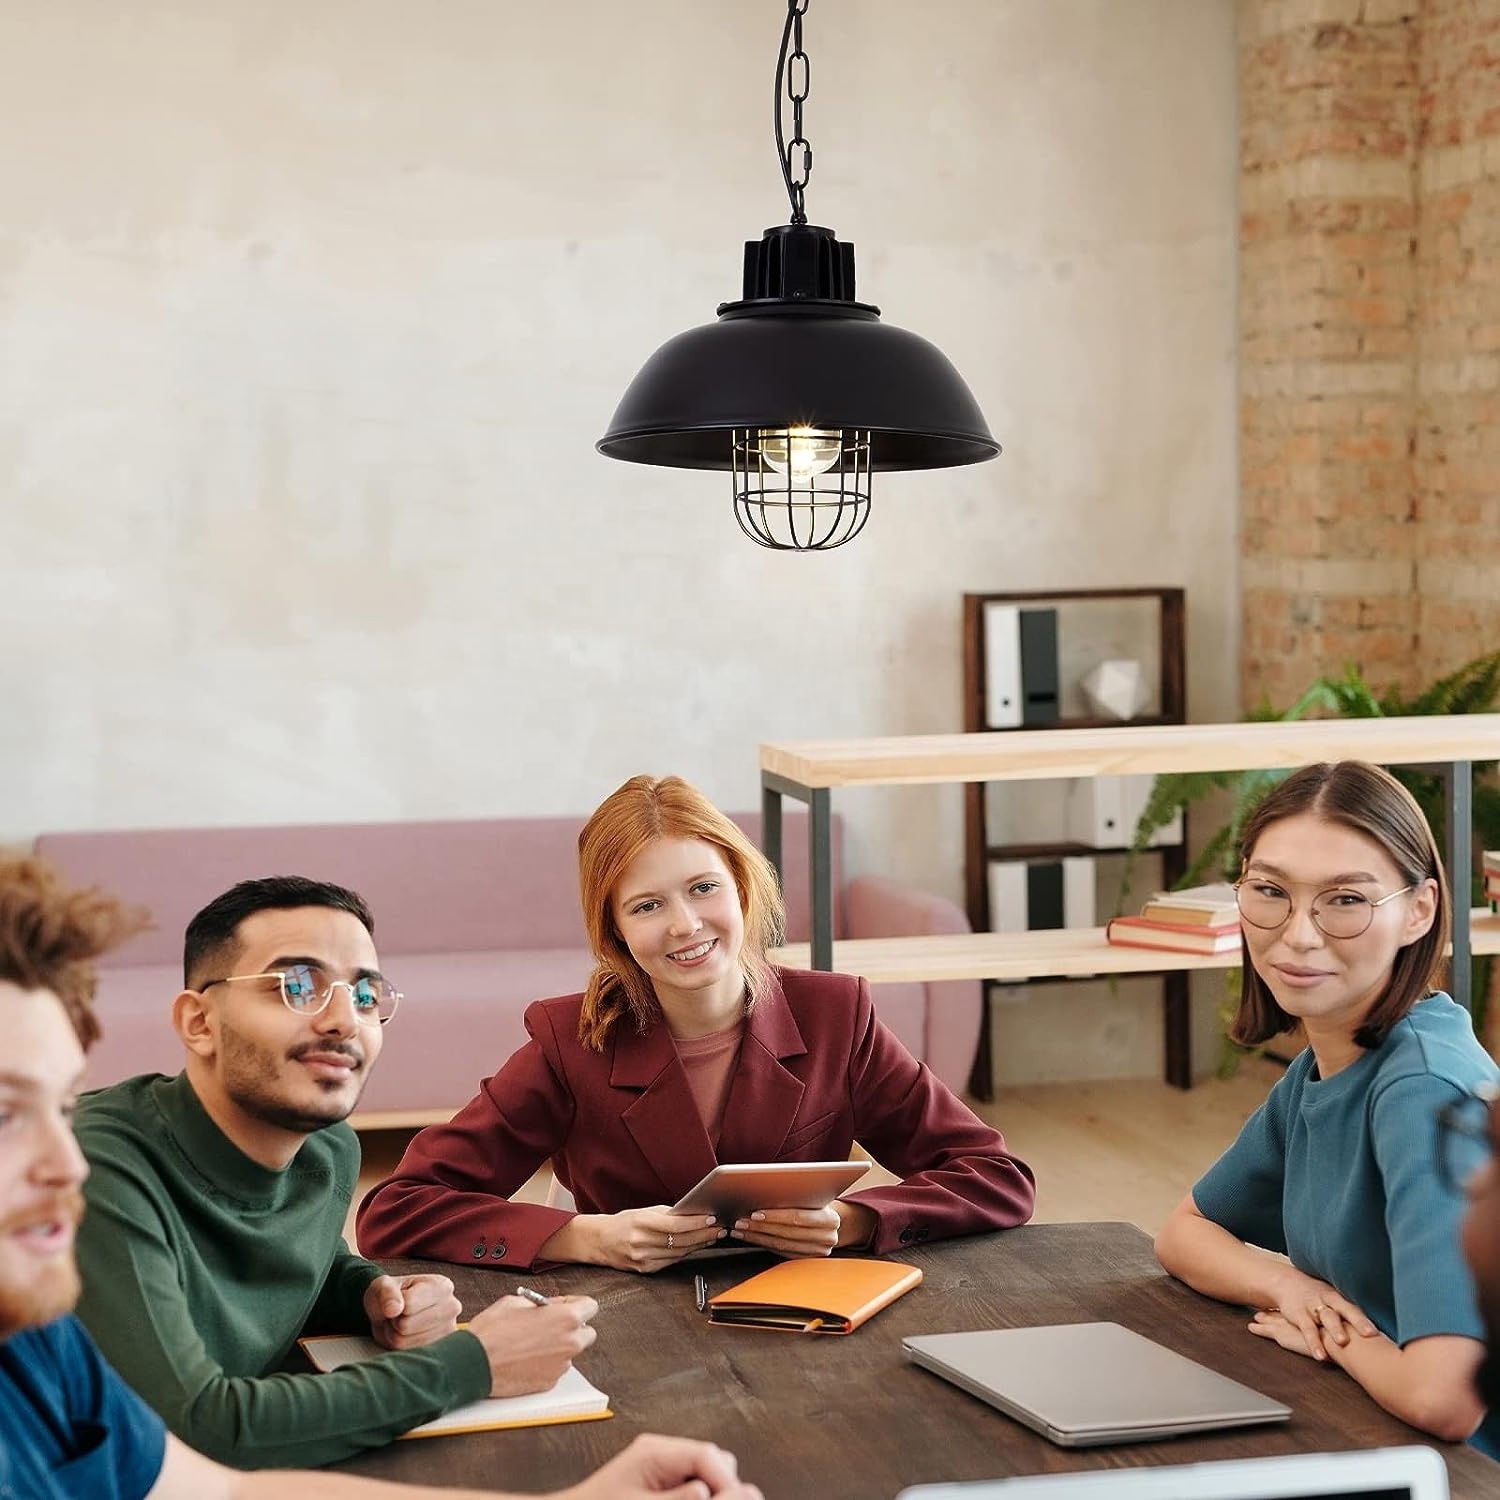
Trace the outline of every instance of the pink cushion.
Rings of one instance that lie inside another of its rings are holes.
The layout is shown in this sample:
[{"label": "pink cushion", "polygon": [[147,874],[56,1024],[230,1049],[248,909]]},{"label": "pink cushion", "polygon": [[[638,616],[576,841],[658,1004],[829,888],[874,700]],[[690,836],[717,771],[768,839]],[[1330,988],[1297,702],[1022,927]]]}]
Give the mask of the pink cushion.
[{"label": "pink cushion", "polygon": [[[171,999],[180,987],[182,932],[195,911],[239,880],[276,873],[302,874],[351,886],[371,902],[383,968],[406,995],[362,1100],[361,1111],[418,1111],[456,1108],[525,1039],[521,1016],[531,1000],[581,989],[590,970],[576,888],[576,841],[582,818],[543,818],[51,834],[36,844],[75,883],[98,886],[153,911],[157,926],[110,957],[100,974],[99,1007],[104,1036],[90,1060],[90,1082],[96,1087],[142,1071],[176,1072],[182,1052],[169,1020]],[[911,1051],[956,1089],[965,1082],[980,1028],[978,983],[876,985],[879,1015]],[[834,816],[835,935],[861,937],[968,931],[965,915],[954,904],[877,876],[861,877],[842,890],[840,823]],[[805,941],[808,935],[807,814],[789,807],[784,816],[788,940]],[[758,845],[760,814],[733,815]]]},{"label": "pink cushion", "polygon": [[[983,988],[979,980],[966,980],[912,985],[919,993],[914,1037],[897,1030],[904,1043],[956,1092],[964,1091],[976,1053],[982,1022]],[[917,936],[964,933],[971,931],[966,913],[953,902],[881,876],[861,876],[849,882],[844,902],[848,937]],[[873,986],[873,995],[880,1017],[895,1029],[895,985]]]},{"label": "pink cushion", "polygon": [[[586,947],[577,886],[577,840],[584,818],[551,818],[178,829],[44,834],[35,848],[77,884],[94,885],[150,911],[156,925],[111,956],[110,966],[180,963],[184,929],[198,909],[240,880],[278,874],[299,874],[351,887],[365,898],[375,915],[377,942],[383,961],[391,954]],[[806,814],[789,811],[784,819],[790,940],[806,939],[808,900]],[[761,815],[744,813],[735,818],[758,845]],[[840,830],[834,818],[834,888],[840,888]]]},{"label": "pink cushion", "polygon": [[43,835],[35,847],[77,883],[94,884],[151,910],[157,926],[112,957],[112,964],[180,963],[184,929],[193,914],[240,879],[297,873],[359,890],[375,913],[377,940],[381,953],[477,951],[516,947],[566,948],[585,945],[576,887],[576,839],[583,820],[577,817],[188,829]]},{"label": "pink cushion", "polygon": [[521,1017],[532,1000],[581,991],[592,969],[587,951],[578,948],[566,950],[539,949],[481,953],[400,955],[395,961],[382,960],[385,971],[404,993],[400,1008],[386,1030],[385,1044],[360,1104],[360,1112],[452,1109],[472,1098],[481,1080],[495,1071],[527,1039]]}]

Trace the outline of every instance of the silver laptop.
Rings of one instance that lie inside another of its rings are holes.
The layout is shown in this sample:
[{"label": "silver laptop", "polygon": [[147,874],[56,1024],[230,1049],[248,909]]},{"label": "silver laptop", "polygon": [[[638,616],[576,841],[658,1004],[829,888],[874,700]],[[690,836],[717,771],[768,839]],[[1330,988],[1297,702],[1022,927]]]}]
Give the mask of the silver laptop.
[{"label": "silver laptop", "polygon": [[908,1487],[896,1500],[1449,1500],[1447,1473],[1442,1457],[1431,1448],[1415,1446],[1324,1454],[1299,1454],[1215,1462]]},{"label": "silver laptop", "polygon": [[939,1375],[1062,1446],[1075,1447],[1165,1438],[1216,1429],[1287,1421],[1291,1409],[1111,1321],[914,1336],[902,1340],[907,1359]]}]

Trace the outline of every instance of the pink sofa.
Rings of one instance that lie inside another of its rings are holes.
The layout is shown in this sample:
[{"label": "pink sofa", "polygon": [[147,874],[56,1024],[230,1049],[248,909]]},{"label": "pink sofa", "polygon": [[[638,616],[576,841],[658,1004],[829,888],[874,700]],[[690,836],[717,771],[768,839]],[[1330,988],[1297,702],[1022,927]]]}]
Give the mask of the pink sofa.
[{"label": "pink sofa", "polygon": [[[522,1015],[530,1000],[580,989],[591,971],[576,888],[576,841],[582,819],[548,818],[43,834],[35,847],[77,883],[98,886],[151,910],[156,925],[107,959],[100,971],[99,1008],[104,1035],[90,1058],[90,1083],[99,1086],[139,1072],[178,1070],[181,1048],[168,1022],[171,998],[181,986],[182,934],[192,914],[239,879],[290,872],[358,889],[373,909],[382,968],[405,993],[354,1123],[369,1127],[447,1118],[524,1038]],[[979,1034],[981,997],[979,982],[878,985],[874,995],[882,1019],[956,1091],[966,1084]],[[839,879],[839,829],[834,826],[836,933],[850,938],[968,931],[966,917],[955,905],[879,877]],[[806,814],[787,814],[785,835],[789,940],[807,937]],[[759,814],[736,815],[736,820],[759,842]]]}]

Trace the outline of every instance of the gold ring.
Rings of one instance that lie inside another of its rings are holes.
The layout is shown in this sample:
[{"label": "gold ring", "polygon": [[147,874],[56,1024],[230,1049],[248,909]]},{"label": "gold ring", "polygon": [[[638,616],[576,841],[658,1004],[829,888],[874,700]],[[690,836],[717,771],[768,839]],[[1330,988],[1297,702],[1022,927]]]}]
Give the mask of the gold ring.
[{"label": "gold ring", "polygon": [[669,1232],[667,1236],[666,1244],[667,1250],[672,1250],[675,1246],[675,1237],[673,1233]]}]

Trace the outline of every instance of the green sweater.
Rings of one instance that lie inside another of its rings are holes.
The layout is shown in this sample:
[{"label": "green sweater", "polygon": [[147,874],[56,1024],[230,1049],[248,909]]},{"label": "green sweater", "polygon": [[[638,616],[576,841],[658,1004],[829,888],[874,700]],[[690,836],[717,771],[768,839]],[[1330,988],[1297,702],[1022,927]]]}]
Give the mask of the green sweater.
[{"label": "green sweater", "polygon": [[381,1269],[349,1251],[341,1232],[358,1174],[359,1148],[354,1132],[344,1123],[312,1134],[287,1169],[272,1171],[246,1157],[209,1118],[185,1077],[146,1075],[83,1096],[75,1129],[91,1167],[77,1252],[85,1291],[77,1312],[116,1369],[189,1446],[239,1468],[322,1465],[381,1444],[450,1408],[489,1395],[487,1355],[476,1337],[460,1330],[429,1345],[327,1373],[278,1373],[300,1334],[370,1332],[361,1297]]}]

